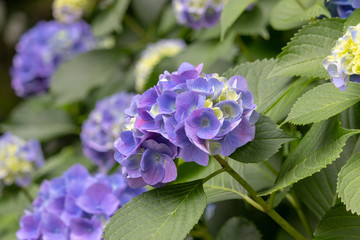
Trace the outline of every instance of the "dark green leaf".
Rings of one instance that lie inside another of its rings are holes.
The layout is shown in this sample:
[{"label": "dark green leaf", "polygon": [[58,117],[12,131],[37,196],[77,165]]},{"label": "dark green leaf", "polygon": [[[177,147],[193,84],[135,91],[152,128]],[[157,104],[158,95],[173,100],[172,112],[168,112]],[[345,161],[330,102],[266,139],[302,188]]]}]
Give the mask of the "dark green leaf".
[{"label": "dark green leaf", "polygon": [[61,65],[54,75],[51,87],[51,92],[54,93],[57,98],[57,103],[61,104],[74,102],[85,98],[89,91],[95,87],[105,84],[112,76],[116,71],[119,64],[119,59],[121,55],[121,51],[114,49],[110,49],[108,50],[96,50],[80,55],[69,61],[68,61]]},{"label": "dark green leaf", "polygon": [[259,240],[261,239],[261,235],[255,225],[243,217],[233,217],[228,220],[222,227],[219,232],[216,239],[219,240],[240,240],[238,239],[245,240]]},{"label": "dark green leaf", "polygon": [[277,64],[269,75],[269,77],[282,76],[301,76],[315,78],[329,78],[328,73],[322,65],[322,62],[326,56],[330,55],[332,49],[335,45],[337,39],[343,35],[344,20],[338,19],[324,19],[313,24],[307,25],[296,34],[283,50],[279,57],[279,63]]},{"label": "dark green leaf", "polygon": [[345,206],[339,205],[330,209],[325,215],[321,221],[318,225],[314,233],[315,237],[314,240],[325,240],[329,239],[334,240],[356,240],[360,239],[360,216],[351,214],[351,213],[346,211]]},{"label": "dark green leaf", "polygon": [[360,22],[360,9],[355,9],[354,11],[347,19],[344,26],[344,33],[345,33],[349,26],[355,26],[359,24]]},{"label": "dark green leaf", "polygon": [[264,193],[268,194],[290,185],[319,171],[338,158],[347,139],[351,136],[360,133],[360,130],[350,130],[341,128],[339,123],[335,117],[319,123],[314,124],[309,131],[299,143],[295,150],[291,152],[283,164],[280,171],[274,186]]},{"label": "dark green leaf", "polygon": [[7,121],[0,125],[3,131],[9,131],[16,135],[25,139],[33,139],[33,138],[44,141],[55,137],[73,133],[76,133],[77,129],[70,117],[65,111],[53,107],[50,97],[37,97],[28,100],[18,105],[11,113]]},{"label": "dark green leaf", "polygon": [[239,148],[232,154],[229,156],[234,160],[246,163],[255,163],[260,162],[266,160],[278,151],[282,144],[296,139],[287,135],[280,129],[279,129],[277,124],[272,121],[269,117],[264,116],[260,116],[259,120],[255,125],[255,138],[254,140]]},{"label": "dark green leaf", "polygon": [[133,199],[117,211],[105,228],[104,239],[108,240],[123,239],[121,240],[146,239],[163,240],[161,239],[183,240],[187,234],[198,221],[203,213],[207,203],[206,196],[203,190],[202,181],[193,181],[195,182],[171,185],[149,191]]},{"label": "dark green leaf", "polygon": [[128,0],[115,0],[113,4],[108,7],[108,8],[101,12],[97,15],[92,24],[92,28],[95,35],[98,36],[103,36],[108,34],[114,31],[118,32],[118,33],[122,31],[122,19],[128,7],[130,1]]}]

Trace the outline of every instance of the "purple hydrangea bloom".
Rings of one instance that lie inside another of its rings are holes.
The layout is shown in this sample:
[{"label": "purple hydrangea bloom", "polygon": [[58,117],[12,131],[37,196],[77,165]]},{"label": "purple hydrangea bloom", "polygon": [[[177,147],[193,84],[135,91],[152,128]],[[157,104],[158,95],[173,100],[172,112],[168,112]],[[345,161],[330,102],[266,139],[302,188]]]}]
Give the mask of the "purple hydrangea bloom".
[{"label": "purple hydrangea bloom", "polygon": [[83,123],[81,135],[80,134],[83,147],[83,153],[101,168],[106,170],[112,167],[115,162],[113,159],[114,152],[113,147],[113,143],[120,135],[122,127],[126,120],[126,117],[124,112],[130,105],[132,96],[134,95],[123,92],[121,93],[115,94],[102,100],[97,102],[94,110],[90,114],[87,120]]},{"label": "purple hydrangea bloom", "polygon": [[134,187],[146,185],[158,186],[176,179],[177,174],[174,159],[180,157],[187,162],[193,161],[201,165],[207,166],[209,159],[209,155],[220,155],[229,156],[238,148],[253,140],[255,132],[254,125],[258,118],[258,113],[253,110],[257,107],[253,102],[253,96],[249,91],[245,78],[241,76],[233,76],[229,80],[216,74],[201,74],[202,64],[196,67],[188,63],[183,63],[176,72],[161,74],[157,85],[141,94],[134,97],[130,108],[126,110],[127,122],[124,126],[124,130],[115,142],[115,160],[122,164],[123,173],[127,175],[128,183]]},{"label": "purple hydrangea bloom", "polygon": [[173,0],[173,9],[175,13],[178,23],[182,25],[185,25],[193,29],[208,28],[215,26],[218,22],[220,18],[221,13],[225,0]]},{"label": "purple hydrangea bloom", "polygon": [[43,153],[41,149],[40,143],[36,140],[31,140],[27,142],[12,134],[8,132],[0,137],[0,180],[2,184],[9,185],[15,182],[18,186],[23,187],[29,185],[31,178],[31,173],[37,168],[43,165],[44,161]]},{"label": "purple hydrangea bloom", "polygon": [[10,71],[12,79],[12,86],[15,90],[16,94],[21,97],[27,97],[45,92],[49,87],[52,75],[62,61],[70,59],[78,54],[86,52],[96,47],[96,40],[92,33],[90,25],[83,21],[79,21],[72,24],[66,24],[55,21],[46,22],[42,21],[23,35],[16,47],[17,53],[13,60],[13,65]]},{"label": "purple hydrangea bloom", "polygon": [[332,15],[339,16],[339,17],[344,19],[349,17],[353,12],[356,9],[360,7],[360,0],[325,0],[325,5],[331,10],[334,8],[336,8],[336,12],[333,12],[332,10]]},{"label": "purple hydrangea bloom", "polygon": [[101,240],[104,226],[117,209],[134,197],[145,191],[143,188],[137,189],[130,188],[121,174],[117,173],[110,176],[99,174],[92,177],[84,166],[77,164],[72,167],[61,176],[50,181],[45,181],[41,184],[38,196],[32,203],[33,211],[25,211],[25,215],[20,219],[20,228],[16,234],[18,240],[32,239],[36,240],[47,239],[70,239],[81,240],[85,239],[94,240]]}]

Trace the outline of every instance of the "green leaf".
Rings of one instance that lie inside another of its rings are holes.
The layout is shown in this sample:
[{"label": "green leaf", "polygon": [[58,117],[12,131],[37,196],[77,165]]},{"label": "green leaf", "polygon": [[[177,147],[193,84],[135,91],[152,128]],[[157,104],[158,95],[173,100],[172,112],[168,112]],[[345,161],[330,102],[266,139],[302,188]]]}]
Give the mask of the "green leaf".
[{"label": "green leaf", "polygon": [[360,239],[360,216],[354,215],[346,211],[345,206],[341,205],[337,205],[329,210],[325,215],[318,225],[314,233],[314,240],[325,240],[329,239],[334,240],[356,240]]},{"label": "green leaf", "polygon": [[335,117],[319,123],[314,124],[309,131],[299,143],[295,150],[291,152],[283,164],[280,171],[274,186],[265,192],[266,195],[290,185],[319,171],[338,158],[347,139],[351,136],[360,133],[360,130],[350,130],[341,128],[339,123]]},{"label": "green leaf", "polygon": [[332,18],[329,12],[325,6],[323,0],[280,0],[271,11],[270,22],[273,28],[277,30],[286,30],[301,26],[302,25],[311,19],[313,19],[321,15],[327,16],[328,18]]},{"label": "green leaf", "polygon": [[339,174],[337,189],[340,198],[345,205],[347,210],[351,210],[352,213],[360,214],[360,175],[360,154],[356,154],[344,165]]},{"label": "green leaf", "polygon": [[203,213],[207,203],[206,196],[203,190],[202,181],[195,181],[193,182],[166,186],[152,190],[134,198],[117,211],[105,228],[104,239],[108,240],[117,239],[128,240],[137,239],[153,239],[159,240],[163,239],[182,240],[198,221]]},{"label": "green leaf", "polygon": [[259,35],[263,37],[265,39],[269,39],[269,33],[266,27],[268,23],[268,19],[266,17],[265,11],[268,11],[268,9],[261,8],[261,6],[256,6],[250,11],[245,11],[239,18],[235,23],[233,27],[235,31],[241,35]]},{"label": "green leaf", "polygon": [[93,33],[97,36],[103,36],[111,33],[114,31],[118,32],[118,33],[122,31],[122,19],[127,9],[130,2],[130,0],[115,0],[114,3],[104,10],[97,15],[93,21],[92,25]]},{"label": "green leaf", "polygon": [[330,165],[323,169],[318,173],[304,179],[295,184],[293,188],[296,192],[297,197],[301,200],[314,215],[320,220],[329,209],[335,205],[337,199],[336,188],[337,177],[342,165],[345,163],[346,159],[342,156]]},{"label": "green leaf", "polygon": [[277,124],[272,121],[269,117],[264,116],[260,116],[259,120],[255,125],[255,136],[254,140],[239,148],[232,154],[229,156],[234,160],[246,163],[255,163],[260,162],[266,160],[278,151],[282,144],[296,139],[287,135],[280,129],[279,129]]},{"label": "green leaf", "polygon": [[34,138],[43,141],[48,140],[55,137],[73,133],[76,133],[77,129],[70,117],[65,111],[52,107],[52,100],[47,96],[43,97],[35,97],[19,104],[11,113],[6,122],[0,125],[3,131],[9,131],[18,136],[25,139],[32,139]]},{"label": "green leaf", "polygon": [[344,33],[345,33],[349,26],[355,26],[359,24],[360,22],[360,9],[355,9],[354,11],[347,19],[344,26]]},{"label": "green leaf", "polygon": [[316,84],[315,82],[314,84],[314,79],[305,78],[301,78],[296,80],[286,92],[273,104],[271,108],[266,111],[266,116],[269,116],[274,122],[278,122],[285,119],[288,115],[292,107],[298,98],[306,92],[313,88]]},{"label": "green leaf", "polygon": [[106,83],[112,76],[116,72],[121,52],[115,49],[109,49],[107,50],[95,50],[78,56],[62,64],[55,73],[52,80],[51,91],[57,98],[57,103],[61,104],[74,102],[85,98],[89,91],[94,88]]},{"label": "green leaf", "polygon": [[330,55],[332,49],[335,45],[337,39],[343,35],[344,20],[338,19],[324,19],[313,24],[307,25],[296,34],[283,50],[279,56],[279,63],[277,64],[269,75],[269,77],[282,76],[299,76],[321,78],[329,78],[328,73],[322,65],[322,62],[326,56]]},{"label": "green leaf", "polygon": [[264,59],[264,60],[252,62],[248,62],[237,66],[225,72],[222,76],[229,78],[235,75],[240,75],[244,76],[247,81],[249,90],[253,94],[254,102],[257,106],[257,111],[261,113],[265,112],[291,85],[291,79],[286,77],[279,77],[271,78],[267,79],[268,75],[276,65],[276,59]]},{"label": "green leaf", "polygon": [[231,27],[236,20],[243,12],[254,0],[244,0],[240,1],[236,0],[228,0],[225,4],[223,10],[221,14],[220,22],[221,30],[221,39],[224,39],[226,31]]},{"label": "green leaf", "polygon": [[299,98],[295,104],[285,122],[290,122],[296,124],[306,124],[316,122],[327,119],[341,112],[350,107],[356,103],[360,101],[360,84],[356,83],[350,82],[347,89],[343,92],[339,89],[335,87],[333,83],[327,83],[314,88],[309,91]]},{"label": "green leaf", "polygon": [[226,222],[219,231],[216,239],[219,240],[239,240],[237,239],[246,240],[261,240],[261,235],[259,231],[254,224],[243,217],[233,217],[226,221]]}]

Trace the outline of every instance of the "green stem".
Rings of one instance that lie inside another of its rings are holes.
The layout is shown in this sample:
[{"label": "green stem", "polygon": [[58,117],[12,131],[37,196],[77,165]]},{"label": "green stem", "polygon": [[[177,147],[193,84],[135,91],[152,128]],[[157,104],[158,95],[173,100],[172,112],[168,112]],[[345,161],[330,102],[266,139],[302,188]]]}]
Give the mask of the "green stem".
[{"label": "green stem", "polygon": [[301,221],[303,226],[304,226],[305,230],[309,235],[312,238],[314,238],[313,233],[304,214],[296,197],[291,194],[286,194],[286,199],[289,201],[296,211]]},{"label": "green stem", "polygon": [[144,30],[128,15],[126,14],[123,19],[124,23],[138,36],[141,40],[146,42],[150,41],[149,37],[148,36]]},{"label": "green stem", "polygon": [[242,40],[241,36],[239,34],[236,38],[236,40],[240,48],[240,51],[243,52],[243,53],[250,62],[254,61],[254,59],[251,54],[250,52],[243,41]]},{"label": "green stem", "polygon": [[33,198],[29,192],[26,190],[28,189],[22,188],[21,189],[25,196],[29,201],[31,204],[33,202]]},{"label": "green stem", "polygon": [[225,171],[226,170],[222,168],[218,170],[209,175],[203,179],[203,183],[207,182],[209,180],[219,174]]},{"label": "green stem", "polygon": [[254,200],[262,207],[264,212],[269,216],[276,222],[290,235],[295,239],[298,240],[306,240],[306,238],[295,229],[273,209],[270,208],[269,204],[265,202],[264,198],[259,197],[255,189],[254,189],[226,162],[221,156],[217,155],[213,156],[225,170],[227,172],[239,183],[240,183]]}]

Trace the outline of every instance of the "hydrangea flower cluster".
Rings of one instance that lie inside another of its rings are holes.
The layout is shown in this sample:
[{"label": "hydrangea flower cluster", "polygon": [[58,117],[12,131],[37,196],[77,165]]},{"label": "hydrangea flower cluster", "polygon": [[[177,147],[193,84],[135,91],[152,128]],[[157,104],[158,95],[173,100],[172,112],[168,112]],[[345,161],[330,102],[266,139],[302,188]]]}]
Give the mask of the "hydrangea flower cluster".
[{"label": "hydrangea flower cluster", "polygon": [[201,74],[202,64],[196,67],[188,63],[183,63],[176,72],[170,74],[167,70],[164,74],[160,75],[158,84],[141,95],[137,95],[133,98],[131,106],[126,112],[128,119],[123,131],[115,142],[115,160],[122,164],[122,169],[130,185],[134,187],[146,185],[159,186],[176,179],[177,171],[174,159],[180,157],[187,162],[192,161],[204,166],[208,165],[209,155],[219,154],[227,156],[233,153],[236,149],[253,140],[255,132],[254,125],[258,118],[252,94],[248,90],[246,79],[241,76],[233,76],[229,80],[216,74]]},{"label": "hydrangea flower cluster", "polygon": [[360,82],[360,23],[356,26],[350,26],[347,30],[346,34],[342,37],[338,39],[335,46],[332,50],[330,55],[323,60],[323,65],[328,72],[331,80],[337,88],[339,88],[343,91],[345,91],[349,81]]},{"label": "hydrangea flower cluster", "polygon": [[338,16],[343,19],[347,18],[352,14],[355,9],[360,8],[360,0],[325,0],[325,3],[329,9],[330,8],[333,6],[336,7],[336,11]]},{"label": "hydrangea flower cluster", "polygon": [[96,47],[96,40],[92,33],[90,25],[83,21],[81,21],[71,24],[64,24],[59,22],[53,21],[46,22],[42,21],[23,35],[16,47],[17,53],[13,60],[13,65],[10,71],[12,79],[12,86],[15,90],[16,94],[21,97],[26,97],[45,92],[49,87],[52,75],[60,63],[77,55],[88,51]]},{"label": "hydrangea flower cluster", "polygon": [[175,13],[177,20],[179,24],[187,26],[194,29],[206,28],[210,28],[214,26],[218,23],[225,0],[173,0],[173,9]]},{"label": "hydrangea flower cluster", "polygon": [[115,162],[113,158],[114,154],[113,143],[119,136],[122,129],[122,125],[126,122],[126,117],[124,112],[130,105],[133,94],[123,93],[118,93],[97,102],[94,110],[90,114],[87,120],[83,123],[82,130],[80,135],[83,147],[83,153],[101,168],[106,170],[112,167]]},{"label": "hydrangea flower cluster", "polygon": [[149,44],[145,50],[141,54],[140,60],[137,63],[135,69],[136,86],[136,90],[139,92],[143,91],[147,80],[153,69],[163,58],[167,57],[171,57],[176,55],[182,51],[186,47],[186,43],[180,39],[164,39],[152,44]]},{"label": "hydrangea flower cluster", "polygon": [[53,5],[53,15],[56,20],[67,23],[71,23],[75,22],[80,19],[81,19],[84,13],[89,12],[94,8],[96,1],[94,0],[54,0]]},{"label": "hydrangea flower cluster", "polygon": [[25,211],[25,215],[20,219],[20,228],[16,234],[18,240],[64,239],[85,240],[101,240],[104,226],[117,209],[134,197],[144,192],[144,189],[130,189],[124,178],[121,174],[114,174],[110,176],[99,174],[92,177],[87,170],[87,169],[78,164],[72,167],[64,173],[61,177],[55,178],[50,181],[45,180],[41,185],[38,197],[32,202],[33,211]]},{"label": "hydrangea flower cluster", "polygon": [[33,172],[35,168],[42,166],[44,162],[44,159],[40,144],[37,140],[31,140],[27,142],[12,134],[8,132],[0,136],[0,179],[4,185],[9,185],[15,183],[19,186],[22,187],[29,185],[31,177],[31,173]]}]

